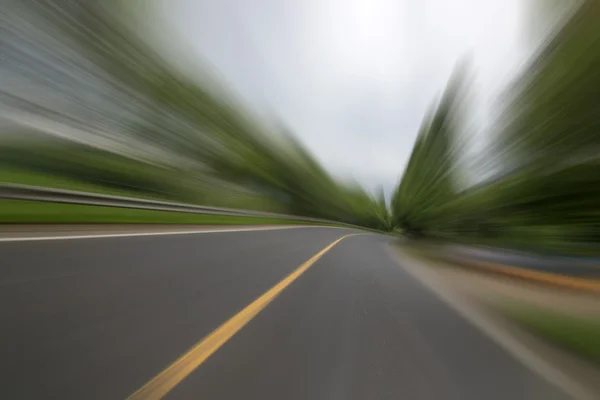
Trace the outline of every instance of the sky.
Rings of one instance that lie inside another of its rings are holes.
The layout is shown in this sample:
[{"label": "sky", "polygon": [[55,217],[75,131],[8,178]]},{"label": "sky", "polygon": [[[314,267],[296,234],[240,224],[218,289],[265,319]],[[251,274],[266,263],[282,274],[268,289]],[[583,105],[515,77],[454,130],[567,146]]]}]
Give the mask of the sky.
[{"label": "sky", "polygon": [[207,64],[259,115],[275,114],[284,121],[326,168],[337,178],[357,181],[369,190],[383,189],[389,194],[398,181],[408,159],[425,111],[442,91],[457,60],[468,55],[475,73],[473,91],[475,138],[472,152],[486,139],[481,134],[491,119],[494,98],[518,68],[528,50],[528,33],[524,28],[528,14],[524,0],[334,0],[155,0],[152,10],[156,17],[153,21],[165,48],[189,71]]}]

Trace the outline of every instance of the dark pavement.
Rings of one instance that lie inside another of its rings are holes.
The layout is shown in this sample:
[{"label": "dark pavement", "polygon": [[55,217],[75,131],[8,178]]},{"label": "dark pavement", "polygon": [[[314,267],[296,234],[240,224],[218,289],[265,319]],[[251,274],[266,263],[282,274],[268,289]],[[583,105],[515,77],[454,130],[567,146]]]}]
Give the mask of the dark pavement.
[{"label": "dark pavement", "polygon": [[[267,231],[0,243],[0,314],[2,325],[0,336],[0,399],[125,399],[189,349],[326,246],[352,230],[320,228],[299,228]],[[337,244],[165,397],[169,399],[443,399],[472,400],[567,399],[555,388],[522,365],[411,277],[383,250],[390,237],[369,234],[349,237]]]}]

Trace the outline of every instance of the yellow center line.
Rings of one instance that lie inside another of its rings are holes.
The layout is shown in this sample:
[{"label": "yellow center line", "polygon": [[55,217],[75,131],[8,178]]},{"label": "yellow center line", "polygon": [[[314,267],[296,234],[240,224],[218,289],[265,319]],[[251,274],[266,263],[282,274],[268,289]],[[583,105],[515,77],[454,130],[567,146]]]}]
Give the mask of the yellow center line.
[{"label": "yellow center line", "polygon": [[358,234],[348,234],[334,241],[301,265],[297,269],[250,304],[191,348],[187,352],[130,396],[127,400],[152,399],[161,399],[179,383],[205,361],[270,303],[286,288],[309,268],[328,251],[343,239]]}]

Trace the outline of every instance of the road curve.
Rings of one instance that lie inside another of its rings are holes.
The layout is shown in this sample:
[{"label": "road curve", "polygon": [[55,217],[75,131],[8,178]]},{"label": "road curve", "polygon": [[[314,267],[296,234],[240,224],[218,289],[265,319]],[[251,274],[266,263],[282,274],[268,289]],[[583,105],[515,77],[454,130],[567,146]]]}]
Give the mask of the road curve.
[{"label": "road curve", "polygon": [[296,271],[302,270],[230,336],[220,342],[207,358],[177,377],[177,384],[167,391],[165,399],[343,399],[443,399],[472,400],[567,399],[559,390],[530,371],[416,281],[383,250],[389,237],[370,234],[350,236],[329,248],[339,238],[358,231],[329,228],[300,228],[292,229],[178,235],[99,238],[76,240],[0,242],[0,315],[3,325],[0,334],[0,399],[126,399],[158,376],[186,353],[186,362],[198,355],[188,353],[236,317]]}]

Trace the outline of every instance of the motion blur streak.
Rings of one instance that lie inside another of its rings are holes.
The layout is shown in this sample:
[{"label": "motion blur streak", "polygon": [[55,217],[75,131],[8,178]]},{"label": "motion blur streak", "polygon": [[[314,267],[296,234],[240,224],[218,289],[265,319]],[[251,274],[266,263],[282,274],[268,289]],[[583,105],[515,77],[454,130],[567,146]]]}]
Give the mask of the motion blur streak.
[{"label": "motion blur streak", "polygon": [[[473,79],[468,62],[459,63],[443,94],[424,119],[409,161],[392,198],[392,222],[411,238],[412,250],[420,248],[420,254],[441,265],[468,268],[437,270],[438,278],[468,297],[489,305],[525,332],[553,346],[553,350],[523,341],[537,353],[554,359],[553,363],[580,381],[587,381],[589,398],[597,398],[600,391],[598,366],[600,362],[600,302],[598,295],[600,272],[600,113],[600,1],[591,0],[583,2],[536,2],[538,23],[546,16],[568,9],[567,18],[557,20],[556,29],[549,34],[495,103],[495,117],[486,128],[487,144],[475,158],[466,157],[470,121],[473,117]],[[556,348],[569,351],[557,357]]]},{"label": "motion blur streak", "polygon": [[[528,63],[520,76],[507,88],[498,105],[497,121],[490,129],[491,144],[477,159],[466,164],[460,155],[464,148],[464,128],[460,124],[469,118],[465,99],[469,89],[468,69],[463,64],[457,68],[441,99],[424,121],[410,160],[393,198],[394,222],[412,234],[451,239],[560,254],[598,255],[600,234],[600,176],[598,168],[600,143],[600,121],[598,111],[600,100],[600,27],[597,18],[600,13],[600,2],[593,0],[584,3],[550,38]],[[488,176],[471,187],[459,184],[466,168],[471,175]]]},{"label": "motion blur streak", "polygon": [[[60,399],[166,398],[328,400],[380,399],[529,400],[600,399],[600,0],[254,0],[0,0],[0,322],[0,399]],[[495,81],[485,74],[485,53],[495,66]],[[394,139],[417,138],[400,147]],[[503,60],[505,46],[515,51]]]},{"label": "motion blur streak", "polygon": [[161,57],[132,27],[142,11],[140,4],[116,1],[59,0],[37,1],[3,0],[0,27],[2,54],[0,68],[3,84],[0,95],[2,115],[1,158],[2,180],[165,198],[201,204],[272,211],[353,223],[374,228],[390,229],[388,211],[382,194],[374,197],[356,185],[344,185],[334,180],[293,137],[282,124],[271,126],[254,118],[213,79],[206,77],[202,83],[186,78]]},{"label": "motion blur streak", "polygon": [[301,265],[297,269],[276,285],[270,289],[226,322],[183,355],[167,368],[128,398],[129,400],[144,399],[161,399],[171,390],[191,373],[268,305],[285,289],[307,270],[329,250],[342,240],[355,234],[348,234],[334,241]]}]

